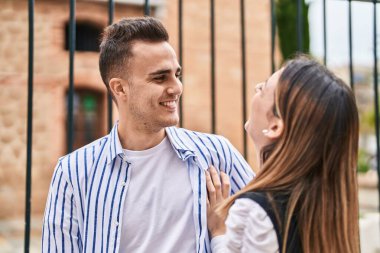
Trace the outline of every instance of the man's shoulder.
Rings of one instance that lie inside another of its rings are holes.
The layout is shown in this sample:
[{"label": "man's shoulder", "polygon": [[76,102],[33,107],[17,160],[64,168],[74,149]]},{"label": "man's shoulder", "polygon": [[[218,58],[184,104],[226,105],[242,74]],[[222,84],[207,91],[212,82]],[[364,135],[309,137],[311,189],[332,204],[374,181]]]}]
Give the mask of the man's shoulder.
[{"label": "man's shoulder", "polygon": [[[206,169],[211,163],[216,167],[230,174],[232,169],[237,170],[238,175],[242,174],[241,178],[245,177],[248,179],[241,182],[249,182],[247,180],[253,176],[252,171],[247,163],[236,148],[232,145],[228,139],[220,135],[218,135],[194,131],[182,128],[171,127],[167,131],[174,145],[180,148],[193,151],[200,158],[199,160]],[[241,173],[238,171],[245,171],[245,173]]]},{"label": "man's shoulder", "polygon": [[201,146],[205,146],[222,145],[226,147],[228,147],[232,146],[232,145],[228,139],[221,135],[219,135],[195,131],[184,128],[173,127],[169,127],[169,132],[173,138],[178,139],[179,139],[184,142],[186,142],[190,144]]},{"label": "man's shoulder", "polygon": [[63,168],[68,167],[69,163],[70,165],[70,160],[72,159],[76,160],[83,159],[84,156],[91,156],[93,157],[99,154],[100,150],[104,149],[107,142],[109,138],[109,135],[106,135],[88,144],[69,153],[63,156],[58,159],[58,162]]}]

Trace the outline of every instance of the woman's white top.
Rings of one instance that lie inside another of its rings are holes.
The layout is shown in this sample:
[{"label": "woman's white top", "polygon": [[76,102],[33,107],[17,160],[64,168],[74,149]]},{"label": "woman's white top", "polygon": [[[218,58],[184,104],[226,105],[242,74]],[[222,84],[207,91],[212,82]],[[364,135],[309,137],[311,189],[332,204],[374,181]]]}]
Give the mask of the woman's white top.
[{"label": "woman's white top", "polygon": [[212,253],[240,252],[245,253],[247,252],[252,253],[272,253],[279,252],[279,247],[276,233],[272,221],[263,208],[256,202],[250,199],[244,198],[240,199],[237,199],[230,209],[226,221],[226,234],[224,235],[214,237],[211,242]]}]

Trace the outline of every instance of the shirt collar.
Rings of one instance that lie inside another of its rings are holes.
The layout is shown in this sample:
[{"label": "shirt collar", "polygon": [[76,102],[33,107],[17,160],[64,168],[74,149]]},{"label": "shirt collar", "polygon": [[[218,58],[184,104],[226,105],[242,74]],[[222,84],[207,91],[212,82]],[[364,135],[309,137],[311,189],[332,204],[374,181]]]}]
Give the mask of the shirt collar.
[{"label": "shirt collar", "polygon": [[119,155],[119,156],[123,155],[123,151],[118,134],[118,122],[117,122],[112,129],[108,136],[109,136],[109,151],[107,157],[108,164],[110,164],[115,158],[115,157]]},{"label": "shirt collar", "polygon": [[[195,152],[193,147],[184,143],[180,138],[179,128],[174,127],[168,127],[164,129],[173,148],[177,155],[181,160],[185,160],[190,157],[195,156]],[[107,157],[108,165],[118,156],[122,157],[124,153],[123,154],[123,149],[121,145],[118,133],[118,121],[114,126],[109,134],[109,151]]]},{"label": "shirt collar", "polygon": [[169,139],[171,144],[177,155],[181,160],[185,160],[192,156],[196,156],[196,154],[193,146],[189,145],[186,145],[180,137],[181,133],[180,134],[180,129],[176,127],[168,127],[166,128],[165,129],[166,133]]}]

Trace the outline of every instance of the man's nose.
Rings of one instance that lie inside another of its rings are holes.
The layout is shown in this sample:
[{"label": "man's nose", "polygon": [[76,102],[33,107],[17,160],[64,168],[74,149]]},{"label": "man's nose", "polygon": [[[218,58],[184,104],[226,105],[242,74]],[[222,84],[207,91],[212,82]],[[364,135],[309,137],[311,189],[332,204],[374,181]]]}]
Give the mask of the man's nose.
[{"label": "man's nose", "polygon": [[167,92],[168,94],[173,95],[181,95],[182,93],[182,82],[177,78],[175,78],[171,84],[169,88],[168,86]]}]

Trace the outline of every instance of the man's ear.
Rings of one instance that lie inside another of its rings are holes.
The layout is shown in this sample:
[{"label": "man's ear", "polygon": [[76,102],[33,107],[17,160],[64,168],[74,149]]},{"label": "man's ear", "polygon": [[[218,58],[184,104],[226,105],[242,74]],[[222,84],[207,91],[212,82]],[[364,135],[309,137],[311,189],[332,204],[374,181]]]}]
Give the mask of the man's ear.
[{"label": "man's ear", "polygon": [[126,85],[122,79],[118,78],[111,78],[109,82],[109,86],[110,90],[116,99],[125,99],[126,95]]},{"label": "man's ear", "polygon": [[282,134],[284,130],[284,123],[282,119],[278,117],[273,117],[269,125],[268,131],[265,134],[267,138],[274,140],[279,138]]}]

